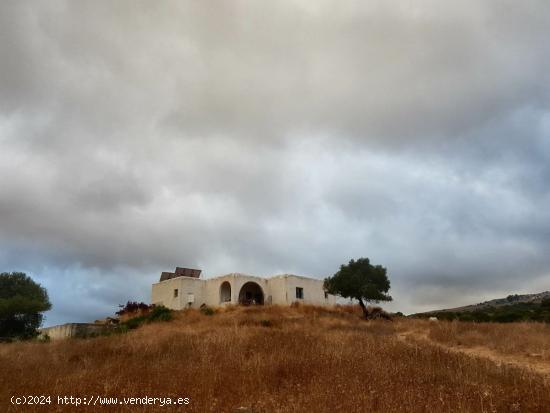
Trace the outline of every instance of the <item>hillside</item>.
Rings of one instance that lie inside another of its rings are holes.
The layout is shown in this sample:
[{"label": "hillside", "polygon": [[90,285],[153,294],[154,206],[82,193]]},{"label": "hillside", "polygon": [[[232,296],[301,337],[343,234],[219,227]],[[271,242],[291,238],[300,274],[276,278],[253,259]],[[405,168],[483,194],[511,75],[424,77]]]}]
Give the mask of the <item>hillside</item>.
[{"label": "hillside", "polygon": [[491,300],[477,304],[447,309],[437,310],[421,313],[411,315],[411,317],[425,318],[434,316],[439,319],[450,320],[456,319],[462,321],[493,322],[508,322],[527,321],[550,322],[550,292],[546,291],[538,294],[516,295],[511,295],[505,298]]},{"label": "hillside", "polygon": [[[475,331],[468,327],[460,329],[453,323],[439,323],[401,318],[394,321],[365,321],[360,318],[360,309],[352,307],[326,308],[307,307],[258,307],[229,307],[225,310],[207,314],[192,310],[176,312],[173,320],[147,324],[123,334],[86,339],[73,339],[48,343],[26,342],[0,345],[0,411],[14,412],[77,411],[96,412],[334,412],[366,411],[381,412],[412,412],[543,411],[550,403],[550,325],[518,323],[515,329],[499,329],[499,325],[479,325]],[[50,395],[53,399],[49,406],[27,406],[23,409],[8,403],[12,395]],[[146,396],[160,400],[186,398],[190,404],[183,406],[129,405],[126,398]],[[72,396],[95,406],[58,405],[57,396]],[[105,405],[107,398],[116,398],[116,408]],[[486,353],[467,353],[480,348],[484,348]],[[470,349],[463,344],[470,341],[476,346]]]},{"label": "hillside", "polygon": [[476,304],[453,308],[431,311],[432,312],[469,312],[478,311],[489,308],[493,308],[517,304],[539,304],[546,299],[550,299],[550,291],[540,292],[542,293],[519,295],[510,295],[504,298],[495,299]]}]

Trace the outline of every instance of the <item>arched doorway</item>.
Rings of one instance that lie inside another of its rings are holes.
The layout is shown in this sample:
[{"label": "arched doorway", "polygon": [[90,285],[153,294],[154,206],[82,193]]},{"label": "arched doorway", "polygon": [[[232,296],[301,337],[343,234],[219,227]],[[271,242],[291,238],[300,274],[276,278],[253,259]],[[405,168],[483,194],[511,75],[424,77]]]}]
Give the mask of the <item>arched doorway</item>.
[{"label": "arched doorway", "polygon": [[225,281],[221,284],[220,289],[220,303],[231,302],[231,286],[229,282]]},{"label": "arched doorway", "polygon": [[253,282],[246,282],[242,287],[239,293],[239,304],[248,305],[254,304],[263,305],[264,303],[264,296],[263,292],[261,288],[257,283]]}]

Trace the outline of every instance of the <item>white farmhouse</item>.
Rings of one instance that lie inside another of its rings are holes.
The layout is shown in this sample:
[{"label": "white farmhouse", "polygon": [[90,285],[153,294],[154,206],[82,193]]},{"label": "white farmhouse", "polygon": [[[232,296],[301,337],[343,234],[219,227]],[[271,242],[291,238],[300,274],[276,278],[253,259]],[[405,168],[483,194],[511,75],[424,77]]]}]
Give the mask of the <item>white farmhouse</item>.
[{"label": "white farmhouse", "polygon": [[215,306],[221,306],[229,304],[259,305],[266,304],[289,305],[296,302],[317,305],[335,305],[337,296],[325,293],[322,280],[301,276],[285,274],[267,278],[237,273],[233,273],[213,278],[205,279],[200,278],[201,270],[177,267],[175,273],[165,272],[161,274],[160,281],[152,285],[152,304],[163,305],[171,309],[198,308],[202,305]]}]

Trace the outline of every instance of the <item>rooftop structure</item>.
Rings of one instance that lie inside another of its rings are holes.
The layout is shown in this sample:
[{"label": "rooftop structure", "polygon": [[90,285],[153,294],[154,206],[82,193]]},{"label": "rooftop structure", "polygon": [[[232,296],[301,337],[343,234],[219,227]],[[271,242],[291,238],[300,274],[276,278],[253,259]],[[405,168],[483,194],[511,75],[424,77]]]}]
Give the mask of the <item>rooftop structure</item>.
[{"label": "rooftop structure", "polygon": [[201,270],[197,269],[193,269],[181,267],[176,267],[176,268],[175,272],[162,272],[160,277],[160,281],[163,281],[171,279],[178,277],[185,276],[183,277],[199,278],[201,273]]}]

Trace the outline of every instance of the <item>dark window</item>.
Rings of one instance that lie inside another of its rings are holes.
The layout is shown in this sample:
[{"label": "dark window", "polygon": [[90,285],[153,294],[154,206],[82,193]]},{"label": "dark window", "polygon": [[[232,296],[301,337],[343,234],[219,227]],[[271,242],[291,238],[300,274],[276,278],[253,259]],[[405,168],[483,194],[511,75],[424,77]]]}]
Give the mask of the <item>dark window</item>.
[{"label": "dark window", "polygon": [[298,299],[302,299],[304,298],[304,294],[303,289],[302,287],[296,287],[296,298]]},{"label": "dark window", "polygon": [[325,299],[328,299],[328,292],[325,291],[324,293]]},{"label": "dark window", "polygon": [[174,289],[174,298],[178,297],[178,289]]}]

